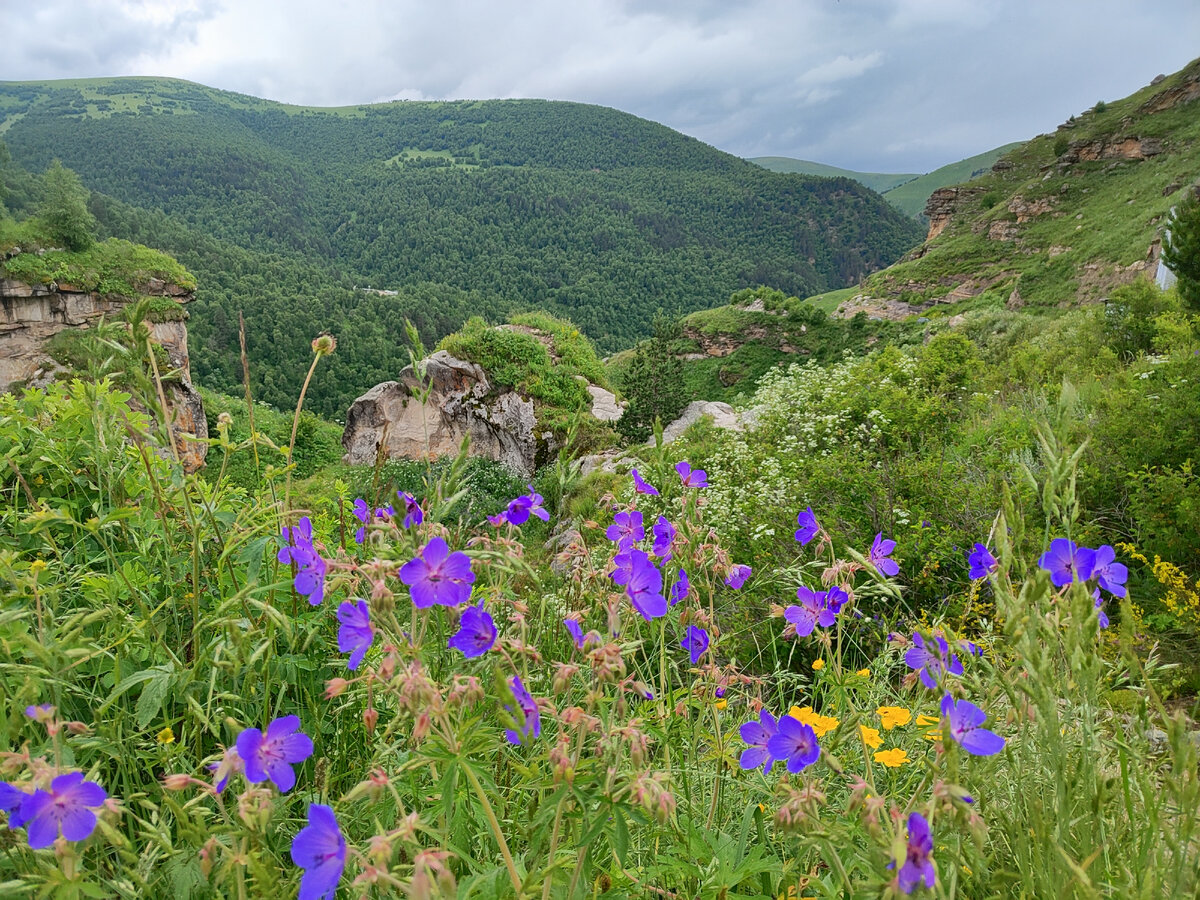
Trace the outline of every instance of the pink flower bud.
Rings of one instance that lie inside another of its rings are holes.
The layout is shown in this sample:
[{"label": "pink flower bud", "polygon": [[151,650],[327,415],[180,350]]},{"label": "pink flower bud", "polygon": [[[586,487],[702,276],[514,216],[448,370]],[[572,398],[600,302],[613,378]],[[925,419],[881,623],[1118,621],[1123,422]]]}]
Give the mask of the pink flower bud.
[{"label": "pink flower bud", "polygon": [[362,718],[368,733],[373,734],[378,720],[378,712],[372,707],[368,707],[363,713]]},{"label": "pink flower bud", "polygon": [[335,677],[327,681],[324,696],[328,700],[333,699],[341,695],[349,687],[349,682],[345,678]]}]

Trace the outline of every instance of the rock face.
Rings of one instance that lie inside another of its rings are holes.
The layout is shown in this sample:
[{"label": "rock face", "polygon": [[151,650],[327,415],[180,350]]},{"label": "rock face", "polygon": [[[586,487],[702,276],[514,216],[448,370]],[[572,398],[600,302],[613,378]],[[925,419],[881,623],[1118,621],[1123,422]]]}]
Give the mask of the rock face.
[{"label": "rock face", "polygon": [[926,239],[927,243],[937,237],[950,222],[957,209],[982,194],[983,189],[979,187],[946,187],[934,191],[928,198],[924,213],[931,223]]},{"label": "rock face", "polygon": [[588,384],[587,389],[592,399],[591,414],[598,420],[604,422],[617,422],[624,414],[624,405],[619,402],[614,394],[598,386]]},{"label": "rock face", "polygon": [[[0,279],[0,391],[26,386],[44,386],[64,371],[46,352],[46,345],[55,334],[70,328],[87,328],[119,311],[130,302],[127,298],[84,291],[68,284],[31,284],[10,279]],[[163,347],[178,377],[163,383],[173,419],[172,428],[178,453],[186,470],[190,472],[203,466],[208,445],[188,438],[207,439],[207,426],[202,402],[190,379],[186,324],[182,320],[151,323],[152,339]],[[151,279],[139,288],[146,295],[172,297],[182,305],[194,299],[194,295],[180,286]]]},{"label": "rock face", "polygon": [[[534,403],[510,391],[494,392],[481,366],[455,358],[445,351],[437,351],[422,363],[423,379],[409,366],[402,370],[398,380],[381,383],[354,401],[348,412],[342,440],[346,464],[373,464],[381,451],[386,458],[434,459],[458,454],[463,438],[469,436],[471,454],[497,460],[527,477],[533,474],[536,459],[535,418]],[[430,391],[423,403],[419,394],[426,387]]]},{"label": "rock face", "polygon": [[677,439],[692,425],[705,416],[711,416],[715,427],[725,429],[740,431],[744,423],[735,410],[727,403],[711,401],[692,401],[679,417],[663,429],[662,441],[664,445]]},{"label": "rock face", "polygon": [[1163,153],[1163,144],[1159,138],[1140,138],[1136,136],[1104,138],[1087,141],[1071,142],[1067,149],[1059,159],[1059,163],[1065,165],[1072,164],[1082,161],[1109,160],[1141,160]]}]

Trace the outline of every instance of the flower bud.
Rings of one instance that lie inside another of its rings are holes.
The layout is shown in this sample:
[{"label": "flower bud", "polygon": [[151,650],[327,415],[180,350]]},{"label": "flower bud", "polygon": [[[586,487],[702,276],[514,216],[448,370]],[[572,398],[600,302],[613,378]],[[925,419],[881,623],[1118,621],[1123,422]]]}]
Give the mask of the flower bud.
[{"label": "flower bud", "polygon": [[319,356],[326,356],[331,354],[335,351],[337,344],[335,337],[327,333],[323,333],[312,341],[312,351]]},{"label": "flower bud", "polygon": [[219,845],[216,837],[210,837],[199,852],[199,865],[204,878],[208,878],[216,862],[216,856]]},{"label": "flower bud", "polygon": [[348,687],[350,683],[345,678],[335,677],[327,681],[324,695],[325,699],[330,700],[340,696]]},{"label": "flower bud", "polygon": [[372,707],[368,707],[363,713],[362,718],[368,733],[373,735],[378,719],[378,712]]},{"label": "flower bud", "polygon": [[413,731],[413,741],[418,744],[424,741],[431,729],[431,718],[428,712],[423,712],[418,715],[415,721]]},{"label": "flower bud", "polygon": [[193,781],[192,776],[182,773],[173,773],[165,775],[162,779],[162,785],[165,790],[174,791],[185,790]]}]

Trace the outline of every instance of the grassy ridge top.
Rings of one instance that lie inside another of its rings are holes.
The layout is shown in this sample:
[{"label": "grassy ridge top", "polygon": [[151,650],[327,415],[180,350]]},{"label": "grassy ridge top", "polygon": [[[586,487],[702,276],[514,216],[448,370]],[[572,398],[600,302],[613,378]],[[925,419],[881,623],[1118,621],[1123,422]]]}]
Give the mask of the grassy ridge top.
[{"label": "grassy ridge top", "polygon": [[824,177],[845,177],[859,182],[881,194],[912,180],[921,177],[919,173],[896,174],[859,172],[811,161],[779,156],[748,157],[748,161],[774,172],[813,175]]}]

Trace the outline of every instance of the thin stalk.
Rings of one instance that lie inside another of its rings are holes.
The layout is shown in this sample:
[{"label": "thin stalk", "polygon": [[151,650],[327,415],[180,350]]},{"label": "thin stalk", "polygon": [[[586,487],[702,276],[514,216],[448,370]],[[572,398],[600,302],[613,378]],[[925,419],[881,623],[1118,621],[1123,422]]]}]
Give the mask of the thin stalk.
[{"label": "thin stalk", "polygon": [[285,484],[285,492],[283,512],[285,516],[290,503],[290,488],[294,466],[293,462],[295,441],[298,428],[298,423],[306,393],[316,368],[323,354],[319,352],[315,354],[302,386],[293,418],[292,428],[288,448],[288,469]]},{"label": "thin stalk", "polygon": [[519,895],[521,891],[521,881],[516,869],[515,864],[505,839],[499,822],[483,788],[474,772],[469,765],[464,764],[460,767],[465,773],[482,805],[490,827],[496,839],[505,862],[514,891]]}]

